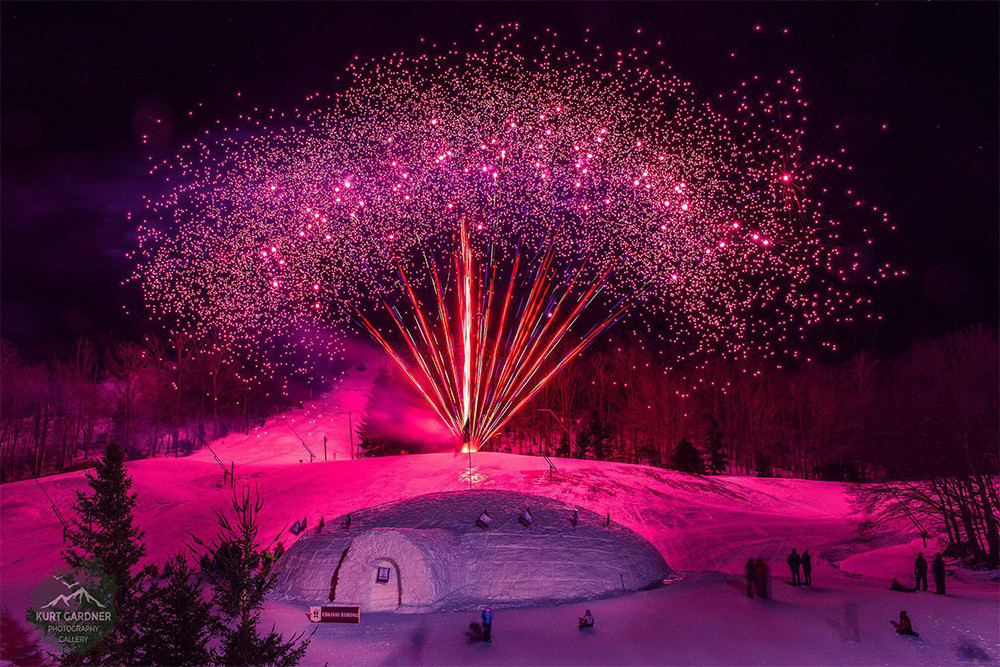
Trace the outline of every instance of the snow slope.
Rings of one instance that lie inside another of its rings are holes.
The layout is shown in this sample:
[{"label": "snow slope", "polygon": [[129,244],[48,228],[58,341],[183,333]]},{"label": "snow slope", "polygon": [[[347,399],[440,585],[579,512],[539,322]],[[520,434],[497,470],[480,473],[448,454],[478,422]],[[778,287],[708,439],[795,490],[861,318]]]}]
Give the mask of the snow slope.
[{"label": "snow slope", "polygon": [[[493,645],[467,642],[466,631],[477,616],[469,611],[413,615],[366,614],[360,626],[324,625],[317,628],[307,664],[720,664],[963,664],[1000,661],[1000,600],[997,582],[959,575],[949,579],[949,596],[888,591],[889,581],[913,573],[905,557],[883,558],[866,552],[911,542],[915,534],[883,530],[860,535],[847,486],[789,479],[699,477],[644,466],[555,459],[558,470],[551,476],[543,459],[501,454],[474,454],[471,481],[475,489],[506,490],[543,496],[606,515],[649,540],[684,578],[664,588],[583,604],[497,611]],[[349,443],[330,436],[329,448],[339,447],[337,461],[305,463],[282,431],[267,427],[257,437],[212,445],[236,461],[237,482],[255,484],[266,503],[261,514],[261,536],[281,535],[286,547],[296,539],[286,529],[296,519],[307,516],[310,525],[381,503],[470,488],[466,457],[445,454],[342,460]],[[215,533],[214,509],[227,507],[232,491],[221,486],[221,470],[209,453],[185,458],[135,461],[129,464],[138,495],[137,516],[151,559],[161,562],[192,533],[206,537]],[[26,607],[31,590],[60,564],[61,528],[37,484],[31,480],[0,486],[0,604],[15,611]],[[333,426],[332,409],[364,400],[359,377],[344,384],[354,396],[331,396],[305,407],[294,423],[316,436],[321,419]],[[742,566],[748,557],[764,556],[775,570],[774,601],[748,600],[743,593]],[[782,583],[784,556],[793,545],[814,554],[814,588],[793,588]],[[67,518],[74,491],[86,488],[83,472],[43,478],[41,484]],[[311,630],[301,603],[270,603],[265,615],[285,631]],[[906,608],[922,638],[913,640],[894,635],[888,621]],[[599,623],[593,633],[583,634],[574,626],[585,605],[593,610]]]},{"label": "snow slope", "polygon": [[327,437],[326,460],[350,460],[357,444],[356,434],[352,440],[349,436],[352,427],[356,428],[365,406],[367,395],[377,372],[376,367],[362,371],[355,371],[338,380],[335,389],[302,404],[301,408],[292,409],[268,420],[261,426],[251,429],[249,433],[235,432],[212,442],[209,447],[197,451],[188,458],[199,461],[214,461],[213,451],[226,465],[285,465],[311,461],[310,449],[316,460],[324,460],[323,438]]}]

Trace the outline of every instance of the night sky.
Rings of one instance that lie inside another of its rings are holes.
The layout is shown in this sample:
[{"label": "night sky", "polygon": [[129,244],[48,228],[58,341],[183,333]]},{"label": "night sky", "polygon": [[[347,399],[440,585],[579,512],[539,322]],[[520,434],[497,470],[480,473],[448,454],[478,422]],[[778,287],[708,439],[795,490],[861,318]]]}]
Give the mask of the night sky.
[{"label": "night sky", "polygon": [[[336,91],[335,75],[356,55],[364,59],[396,50],[417,51],[423,36],[430,42],[471,41],[474,27],[518,20],[529,31],[551,27],[572,37],[589,27],[607,49],[632,46],[637,31],[666,42],[665,59],[707,99],[755,74],[776,75],[791,67],[801,72],[812,111],[807,138],[807,152],[827,152],[846,144],[859,191],[890,214],[900,230],[894,241],[877,249],[881,257],[910,270],[910,278],[880,292],[875,307],[887,317],[877,336],[863,342],[896,352],[913,339],[979,323],[998,324],[999,169],[998,164],[998,21],[998,3],[756,4],[561,3],[557,4],[353,4],[163,3],[72,4],[7,2],[2,5],[0,125],[0,299],[2,336],[20,343],[116,330],[135,335],[145,326],[145,317],[123,315],[123,303],[135,309],[136,293],[119,285],[132,269],[124,254],[135,245],[134,225],[126,220],[127,211],[141,211],[141,195],[156,193],[159,183],[144,174],[147,155],[162,156],[215,118],[226,120],[256,104],[290,109],[310,91]],[[169,119],[165,125],[152,128],[143,120],[154,114]],[[827,131],[838,122],[845,129],[833,143]],[[200,102],[204,106],[197,123],[185,118]],[[153,134],[152,147],[137,140],[143,133]]]}]

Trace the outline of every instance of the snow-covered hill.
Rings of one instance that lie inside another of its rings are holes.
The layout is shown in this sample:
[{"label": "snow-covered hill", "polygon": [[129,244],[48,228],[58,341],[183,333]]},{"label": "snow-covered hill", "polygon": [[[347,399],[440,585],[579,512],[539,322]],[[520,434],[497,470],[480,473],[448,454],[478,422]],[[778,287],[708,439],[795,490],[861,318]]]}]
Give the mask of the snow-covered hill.
[{"label": "snow-covered hill", "polygon": [[[684,578],[664,588],[589,604],[599,621],[595,633],[584,635],[574,627],[583,606],[504,610],[496,615],[493,645],[468,644],[464,633],[475,616],[462,612],[403,617],[387,614],[367,614],[360,626],[322,625],[307,656],[309,664],[717,664],[956,664],[984,655],[993,663],[1000,659],[1000,618],[997,582],[954,576],[947,597],[888,591],[891,578],[913,574],[896,545],[908,545],[916,535],[882,529],[860,535],[849,488],[841,484],[785,479],[701,477],[643,466],[558,459],[552,475],[544,459],[502,454],[474,454],[470,481],[475,489],[516,491],[546,497],[606,515],[649,540]],[[213,450],[236,462],[237,483],[255,484],[264,500],[261,535],[280,534],[287,547],[296,539],[287,529],[297,519],[308,517],[309,525],[367,507],[431,493],[469,489],[470,477],[466,456],[436,454],[349,460],[346,427],[339,438],[328,436],[328,451],[338,451],[337,461],[299,463],[306,451],[270,423],[257,433],[213,444]],[[151,559],[161,562],[192,533],[206,537],[215,533],[214,509],[227,507],[231,493],[210,453],[185,458],[144,460],[129,463],[138,495],[137,514]],[[3,606],[15,611],[26,607],[31,590],[61,564],[62,531],[42,491],[30,480],[0,487],[0,576]],[[336,393],[287,416],[297,432],[313,437],[336,426],[346,405],[364,405],[364,377],[355,377]],[[774,601],[746,599],[741,569],[749,556],[766,558],[775,570]],[[785,553],[793,547],[810,549],[815,562],[814,588],[792,588],[783,583]],[[86,488],[83,472],[43,478],[41,485],[67,518],[75,491]],[[301,603],[271,603],[266,615],[286,631],[310,629]],[[893,634],[888,622],[906,608],[922,638],[911,641]]]},{"label": "snow-covered hill", "polygon": [[356,454],[357,437],[349,435],[356,426],[364,410],[367,395],[378,369],[368,368],[363,371],[355,371],[338,380],[333,390],[303,403],[301,407],[285,412],[246,433],[238,431],[214,441],[208,447],[197,451],[188,458],[199,461],[214,461],[216,455],[227,465],[283,465],[307,463],[311,460],[328,461],[351,460]]}]

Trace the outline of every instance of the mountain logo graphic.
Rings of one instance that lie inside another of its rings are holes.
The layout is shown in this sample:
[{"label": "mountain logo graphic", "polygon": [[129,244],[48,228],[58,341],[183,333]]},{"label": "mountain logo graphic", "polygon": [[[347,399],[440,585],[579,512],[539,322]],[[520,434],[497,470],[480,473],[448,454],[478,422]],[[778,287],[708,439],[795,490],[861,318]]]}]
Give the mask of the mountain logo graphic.
[{"label": "mountain logo graphic", "polygon": [[28,612],[28,620],[38,632],[40,640],[58,650],[79,652],[88,650],[109,633],[115,626],[116,612],[113,602],[116,593],[115,578],[107,574],[99,560],[83,560],[74,568],[45,577],[31,595],[31,606]]},{"label": "mountain logo graphic", "polygon": [[[64,594],[60,594],[48,603],[42,606],[42,609],[57,608],[61,606],[65,609],[74,609],[85,604],[90,604],[102,609],[106,608],[106,605],[102,604],[95,598],[83,587],[79,586],[74,592],[68,595]],[[79,584],[70,584],[71,587]]]}]

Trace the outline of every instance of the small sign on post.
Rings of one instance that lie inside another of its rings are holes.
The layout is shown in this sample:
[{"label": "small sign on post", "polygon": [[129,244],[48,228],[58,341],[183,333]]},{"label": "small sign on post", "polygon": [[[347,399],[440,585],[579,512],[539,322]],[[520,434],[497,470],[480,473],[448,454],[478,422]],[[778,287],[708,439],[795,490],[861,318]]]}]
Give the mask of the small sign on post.
[{"label": "small sign on post", "polygon": [[360,606],[310,606],[309,611],[309,617],[311,622],[318,623],[349,623],[360,624]]}]

